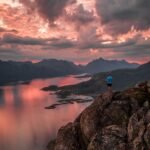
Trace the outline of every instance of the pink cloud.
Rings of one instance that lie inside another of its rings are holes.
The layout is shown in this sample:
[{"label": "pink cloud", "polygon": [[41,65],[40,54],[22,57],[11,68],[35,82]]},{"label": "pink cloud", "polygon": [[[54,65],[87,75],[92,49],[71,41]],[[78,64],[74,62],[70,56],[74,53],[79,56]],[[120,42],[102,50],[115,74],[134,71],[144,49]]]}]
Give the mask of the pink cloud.
[{"label": "pink cloud", "polygon": [[[65,59],[79,63],[86,63],[90,61],[99,57],[103,57],[107,59],[126,59],[130,61],[139,62],[145,62],[150,59],[150,55],[149,51],[150,47],[149,43],[150,35],[150,29],[146,28],[138,30],[132,26],[126,33],[116,34],[112,36],[108,31],[108,26],[101,22],[101,18],[97,17],[95,3],[91,0],[83,0],[85,1],[78,0],[75,2],[71,0],[63,0],[60,6],[56,1],[55,4],[61,11],[54,10],[48,11],[48,9],[44,10],[44,8],[50,6],[45,6],[46,0],[42,2],[38,1],[34,4],[29,0],[28,1],[20,0],[23,5],[18,5],[18,7],[12,7],[12,5],[6,4],[0,4],[0,52],[0,59],[27,60],[38,61],[45,58],[52,58]],[[7,41],[7,43],[3,41],[8,33],[13,35],[12,37],[13,39],[11,43]],[[20,39],[20,43],[15,42],[16,38]],[[53,21],[53,26],[48,22]],[[56,40],[58,41],[51,41],[52,38]],[[35,42],[40,41],[39,44]],[[48,39],[48,41],[42,42]],[[100,15],[101,10],[98,14]],[[120,22],[118,25],[121,26]]]}]

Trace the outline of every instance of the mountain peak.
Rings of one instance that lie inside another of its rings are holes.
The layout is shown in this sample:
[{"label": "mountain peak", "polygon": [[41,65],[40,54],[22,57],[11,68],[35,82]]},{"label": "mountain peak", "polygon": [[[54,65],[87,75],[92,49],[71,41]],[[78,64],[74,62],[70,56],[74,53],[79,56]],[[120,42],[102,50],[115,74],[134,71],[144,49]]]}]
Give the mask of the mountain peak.
[{"label": "mountain peak", "polygon": [[128,62],[124,60],[106,60],[102,58],[100,58],[95,60],[94,60],[87,64],[86,67],[86,71],[89,73],[94,73],[103,72],[112,71],[118,69],[131,68],[135,68],[139,66],[138,64],[133,64]]}]

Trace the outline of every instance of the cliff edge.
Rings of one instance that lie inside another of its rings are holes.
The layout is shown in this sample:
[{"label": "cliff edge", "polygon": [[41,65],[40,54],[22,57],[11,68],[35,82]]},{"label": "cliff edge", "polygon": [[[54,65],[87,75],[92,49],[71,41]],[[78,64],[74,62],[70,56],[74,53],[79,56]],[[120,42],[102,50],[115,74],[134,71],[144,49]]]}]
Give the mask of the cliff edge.
[{"label": "cliff edge", "polygon": [[56,139],[48,144],[48,150],[150,150],[150,81],[148,81],[137,85],[133,88],[128,89],[122,92],[104,93],[98,96],[92,104],[83,111],[73,123],[69,123],[65,126],[59,129],[58,134]]}]

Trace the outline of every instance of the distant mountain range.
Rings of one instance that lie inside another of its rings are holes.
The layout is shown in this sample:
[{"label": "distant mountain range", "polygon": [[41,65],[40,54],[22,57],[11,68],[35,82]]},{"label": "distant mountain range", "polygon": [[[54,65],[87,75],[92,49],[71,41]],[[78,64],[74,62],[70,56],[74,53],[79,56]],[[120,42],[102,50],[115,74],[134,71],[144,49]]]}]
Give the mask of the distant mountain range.
[{"label": "distant mountain range", "polygon": [[3,62],[5,61],[0,61],[0,85],[6,84],[11,82],[22,81],[27,81],[36,78],[44,78],[53,77],[62,76],[70,74],[76,74],[81,72],[79,68],[74,64],[71,62],[60,60],[51,59],[49,60],[44,60],[40,62],[36,63],[28,62],[15,62],[11,61]]},{"label": "distant mountain range", "polygon": [[61,93],[65,93],[65,91],[76,94],[96,95],[102,92],[106,91],[107,86],[106,85],[106,80],[105,80],[108,75],[111,75],[113,78],[113,90],[123,90],[127,88],[131,87],[136,84],[140,82],[142,82],[150,80],[150,62],[147,63],[142,65],[135,69],[123,69],[112,71],[101,73],[95,74],[91,79],[91,80],[80,83],[76,85],[65,86],[63,87],[57,88],[59,89]]},{"label": "distant mountain range", "polygon": [[111,60],[113,61],[107,60],[105,60],[101,58],[96,60],[95,60],[84,66],[82,65],[76,65],[72,62],[67,61],[63,60],[59,60],[53,59],[43,60],[37,63],[27,62],[4,61],[0,61],[0,85],[3,85],[12,82],[23,81],[27,81],[36,78],[44,78],[62,76],[71,74],[88,73],[94,73],[107,71],[114,70],[122,68],[135,68],[139,65],[137,64],[131,64],[125,61]]},{"label": "distant mountain range", "polygon": [[98,58],[100,59],[97,59],[89,63],[85,66],[84,67],[85,72],[92,73],[105,72],[114,70],[118,69],[127,68],[135,68],[139,66],[138,64],[134,63],[128,63],[127,61],[123,60],[119,61],[115,60],[105,60],[102,58]]}]

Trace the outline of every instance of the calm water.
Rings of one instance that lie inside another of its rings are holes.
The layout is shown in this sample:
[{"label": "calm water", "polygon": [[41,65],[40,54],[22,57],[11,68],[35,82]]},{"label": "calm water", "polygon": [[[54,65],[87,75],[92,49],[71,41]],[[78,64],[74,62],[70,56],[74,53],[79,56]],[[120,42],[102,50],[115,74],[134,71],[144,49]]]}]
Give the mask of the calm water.
[{"label": "calm water", "polygon": [[74,78],[74,76],[69,76],[65,77],[46,79],[42,79],[32,80],[30,84],[26,85],[21,85],[21,84],[9,86],[0,87],[1,88],[0,93],[0,150],[45,150],[47,144],[49,140],[55,137],[59,128],[69,122],[74,120],[77,115],[90,103],[79,104],[75,103],[75,104],[62,105],[53,110],[45,110],[44,107],[50,105],[54,103],[59,99],[54,95],[50,95],[49,92],[46,92],[39,90],[44,87],[55,84],[60,86],[74,84],[88,79],[84,79]]}]

